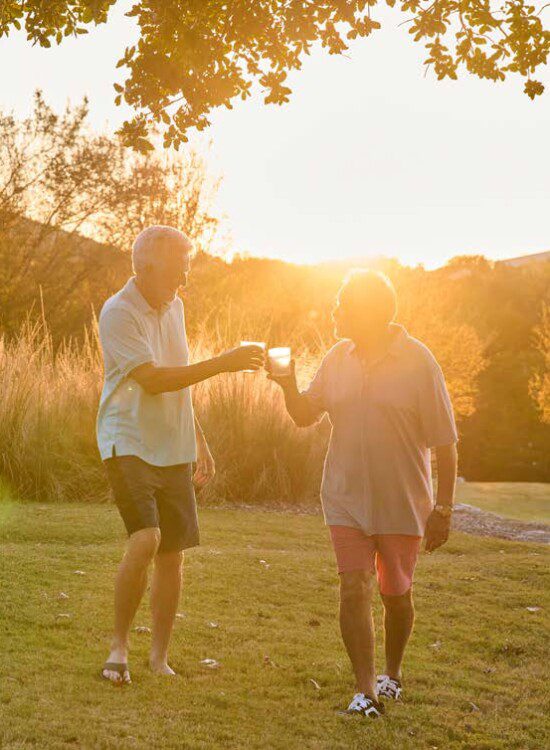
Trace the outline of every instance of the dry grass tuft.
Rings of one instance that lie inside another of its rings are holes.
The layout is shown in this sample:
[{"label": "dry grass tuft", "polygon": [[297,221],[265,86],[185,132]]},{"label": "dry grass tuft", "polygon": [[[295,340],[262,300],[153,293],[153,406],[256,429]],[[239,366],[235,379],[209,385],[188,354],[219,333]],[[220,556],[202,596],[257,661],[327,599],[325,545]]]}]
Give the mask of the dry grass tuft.
[{"label": "dry grass tuft", "polygon": [[[101,501],[109,497],[95,439],[95,419],[102,381],[102,367],[95,329],[86,336],[83,344],[67,342],[55,351],[46,325],[27,322],[14,340],[0,340],[0,471],[18,495],[24,498],[54,501]],[[291,504],[311,502],[316,500],[327,430],[325,424],[310,430],[297,430],[287,417],[280,390],[262,374],[238,374],[221,375],[194,388],[194,402],[217,462],[218,474],[214,484],[205,491],[205,499],[252,503],[264,502]],[[193,345],[192,361],[206,358],[230,345],[221,332],[213,342],[200,335]],[[304,378],[313,370],[320,355],[305,351],[298,355],[298,367]]]}]

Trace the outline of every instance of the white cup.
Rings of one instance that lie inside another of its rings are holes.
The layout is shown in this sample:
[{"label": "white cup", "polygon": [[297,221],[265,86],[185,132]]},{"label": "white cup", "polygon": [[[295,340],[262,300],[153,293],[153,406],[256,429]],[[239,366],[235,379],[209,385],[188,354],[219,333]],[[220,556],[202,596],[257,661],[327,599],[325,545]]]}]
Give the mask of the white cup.
[{"label": "white cup", "polygon": [[[265,351],[266,349],[266,343],[264,342],[252,341],[246,341],[242,340],[241,342],[240,340],[240,346],[255,346],[259,347],[263,350]],[[256,371],[254,370],[243,370],[243,372],[249,373],[253,373]]]},{"label": "white cup", "polygon": [[276,347],[268,349],[268,361],[271,374],[276,375],[287,375],[290,373],[291,353],[291,347]]}]

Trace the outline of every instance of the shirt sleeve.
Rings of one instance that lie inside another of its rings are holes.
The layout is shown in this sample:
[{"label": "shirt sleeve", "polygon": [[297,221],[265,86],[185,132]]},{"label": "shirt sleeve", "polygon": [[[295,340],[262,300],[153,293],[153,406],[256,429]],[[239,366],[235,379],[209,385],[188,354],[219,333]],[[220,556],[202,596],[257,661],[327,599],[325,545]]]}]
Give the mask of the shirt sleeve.
[{"label": "shirt sleeve", "polygon": [[105,359],[110,358],[117,368],[122,378],[126,377],[132,370],[141,365],[154,361],[154,357],[146,338],[140,330],[136,320],[129,311],[121,308],[111,308],[100,316],[99,325],[99,336]]},{"label": "shirt sleeve", "polygon": [[420,395],[420,420],[424,439],[427,447],[432,448],[445,445],[449,445],[458,441],[458,437],[453,410],[443,373],[437,362],[433,360],[430,365],[422,380]]}]

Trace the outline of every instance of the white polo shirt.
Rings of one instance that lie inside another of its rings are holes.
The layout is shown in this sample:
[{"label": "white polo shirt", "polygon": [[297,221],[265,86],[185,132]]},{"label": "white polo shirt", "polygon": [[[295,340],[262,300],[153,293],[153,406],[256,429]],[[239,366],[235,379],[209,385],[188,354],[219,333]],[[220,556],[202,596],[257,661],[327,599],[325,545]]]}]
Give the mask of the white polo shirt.
[{"label": "white polo shirt", "polygon": [[326,523],[360,528],[367,534],[388,534],[423,535],[426,521],[433,507],[430,448],[457,442],[457,435],[452,408],[441,369],[429,349],[396,324],[392,324],[393,340],[385,355],[365,368],[352,341],[341,340],[326,355],[306,393],[317,414],[327,412],[333,425],[324,469],[321,494]]},{"label": "white polo shirt", "polygon": [[97,418],[97,439],[102,460],[114,456],[134,455],[155,466],[168,466],[196,461],[195,427],[190,388],[153,395],[149,394],[134,380],[128,377],[129,373],[138,366],[150,362],[161,367],[188,366],[189,360],[183,304],[179,296],[158,310],[151,307],[140,292],[133,276],[121,290],[106,301],[99,316],[99,332],[104,361],[104,382]]}]

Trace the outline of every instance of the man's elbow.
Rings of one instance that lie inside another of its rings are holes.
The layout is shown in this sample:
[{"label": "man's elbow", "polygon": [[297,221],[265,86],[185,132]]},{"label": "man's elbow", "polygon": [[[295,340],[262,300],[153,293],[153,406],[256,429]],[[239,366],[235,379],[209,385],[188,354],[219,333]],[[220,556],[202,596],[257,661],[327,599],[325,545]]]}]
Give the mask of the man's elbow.
[{"label": "man's elbow", "polygon": [[148,395],[158,395],[164,392],[164,388],[160,387],[162,386],[154,380],[150,381],[147,381],[142,387]]},{"label": "man's elbow", "polygon": [[155,378],[145,377],[140,378],[134,378],[144,391],[149,395],[156,395],[161,394],[162,390],[157,382]]},{"label": "man's elbow", "polygon": [[130,374],[130,377],[135,380],[148,395],[157,395],[163,392],[164,388],[160,374],[154,366],[149,365],[143,368],[136,368],[136,370]]}]

